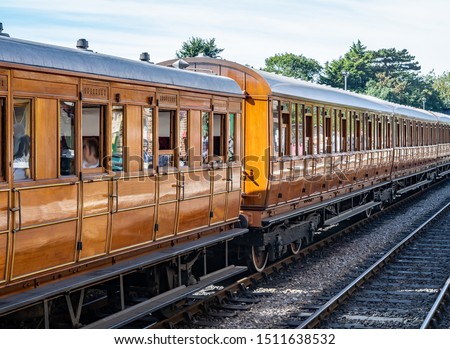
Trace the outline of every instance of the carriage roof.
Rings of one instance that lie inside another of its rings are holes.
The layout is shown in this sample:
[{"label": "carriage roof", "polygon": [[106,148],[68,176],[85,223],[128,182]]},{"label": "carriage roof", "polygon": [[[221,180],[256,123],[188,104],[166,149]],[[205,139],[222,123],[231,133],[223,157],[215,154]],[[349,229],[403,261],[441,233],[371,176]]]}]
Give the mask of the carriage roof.
[{"label": "carriage roof", "polygon": [[107,77],[131,80],[147,83],[154,83],[227,94],[242,95],[242,91],[233,79],[228,78],[202,74],[159,66],[145,61],[136,61],[98,53],[87,50],[68,48],[16,39],[8,37],[0,36],[0,62],[4,62],[29,66],[63,70],[71,72],[91,74]]}]

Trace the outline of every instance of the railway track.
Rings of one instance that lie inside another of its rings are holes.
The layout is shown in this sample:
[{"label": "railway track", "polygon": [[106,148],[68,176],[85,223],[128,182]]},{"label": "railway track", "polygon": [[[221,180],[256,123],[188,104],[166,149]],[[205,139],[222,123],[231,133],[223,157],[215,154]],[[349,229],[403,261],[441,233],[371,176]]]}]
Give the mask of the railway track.
[{"label": "railway track", "polygon": [[[319,240],[315,243],[301,250],[298,255],[290,256],[266,268],[263,272],[250,275],[238,274],[230,278],[222,278],[212,285],[205,288],[195,286],[189,295],[177,298],[177,289],[172,293],[150,301],[149,306],[144,303],[130,307],[96,324],[93,328],[166,328],[170,327],[183,328],[201,328],[205,327],[222,328],[233,328],[232,321],[237,318],[245,319],[247,313],[251,316],[255,310],[261,312],[261,306],[270,301],[273,294],[271,284],[298,278],[308,270],[323,269],[321,262],[326,259],[326,255],[337,251],[346,251],[341,245],[352,245],[356,239],[373,235],[373,228],[379,224],[380,219],[389,222],[396,221],[398,215],[405,211],[416,200],[425,196],[433,195],[433,188],[428,194],[418,193],[396,203],[383,211],[376,212],[370,217],[350,225],[344,229],[337,229],[322,233]],[[335,282],[332,276],[324,276],[320,273],[323,283],[329,281],[330,285],[326,291],[321,290],[318,297],[317,285],[312,285],[306,278],[296,292],[300,295],[307,295],[312,301],[299,297],[302,304],[316,302],[312,309],[318,309],[317,300],[324,297],[325,293],[330,294],[343,285],[343,281]],[[298,315],[299,305],[291,299],[288,314],[283,313],[278,324],[257,324],[256,327],[281,328],[290,328],[294,324],[298,325],[302,319]],[[426,202],[422,205],[416,203],[416,210],[423,210],[425,214],[429,211]],[[414,219],[410,219],[410,229],[419,225]],[[367,258],[374,258],[373,252],[371,257],[362,257],[367,268]],[[355,269],[361,269],[361,261],[357,261]],[[349,275],[345,276],[344,282],[349,282]],[[307,312],[311,313],[311,304],[309,310],[303,311],[303,315]],[[344,274],[348,274],[352,267],[344,266],[349,269]],[[380,231],[387,231],[381,226]],[[405,235],[405,231],[398,234]],[[294,301],[296,296],[294,291]]]},{"label": "railway track", "polygon": [[450,202],[395,246],[349,284],[325,303],[315,312],[300,324],[298,328],[415,328],[427,327],[433,322],[436,312],[430,312],[430,308],[439,308],[439,302],[434,305],[437,296],[445,284],[450,272]]},{"label": "railway track", "polygon": [[[381,251],[368,253],[363,256],[358,257],[354,267],[346,266],[339,280],[335,280],[336,276],[333,271],[326,275],[328,266],[323,267],[322,262],[335,264],[340,263],[340,256],[337,261],[326,262],[328,253],[340,254],[335,250],[351,251],[355,240],[360,240],[374,235],[374,239],[386,240],[385,245],[391,243],[392,238],[399,240],[406,235],[408,230],[418,228],[421,215],[431,216],[429,203],[425,197],[434,195],[444,200],[450,193],[434,188],[429,194],[419,193],[397,203],[382,212],[378,212],[368,219],[363,220],[351,225],[337,233],[333,232],[315,244],[303,249],[299,255],[289,257],[265,269],[262,273],[252,275],[241,279],[233,286],[228,287],[219,292],[213,292],[196,306],[191,305],[189,309],[183,316],[177,315],[168,319],[156,325],[160,327],[173,326],[181,321],[187,320],[189,328],[205,327],[224,328],[242,328],[244,322],[249,326],[253,322],[255,328],[284,328],[291,327],[293,322],[299,324],[298,318],[292,314],[297,313],[299,307],[296,303],[310,304],[313,309],[317,309],[317,297],[322,298],[329,294],[334,294],[355,276],[355,271],[359,273],[379,258]],[[404,215],[406,218],[401,230],[395,234],[386,233],[387,227],[398,220],[398,215]],[[281,297],[290,298],[286,303],[290,303],[274,309],[270,304]],[[281,285],[296,279],[302,279],[296,289],[292,288],[283,289]],[[321,286],[308,279],[316,270],[320,277]],[[376,228],[385,235],[377,237]],[[270,314],[270,318],[263,318],[265,313]],[[276,320],[278,311],[280,314],[278,323]],[[415,201],[415,209],[410,207]],[[249,310],[249,304],[255,304]],[[281,292],[275,290],[281,288]],[[269,310],[265,310],[266,304]]]}]

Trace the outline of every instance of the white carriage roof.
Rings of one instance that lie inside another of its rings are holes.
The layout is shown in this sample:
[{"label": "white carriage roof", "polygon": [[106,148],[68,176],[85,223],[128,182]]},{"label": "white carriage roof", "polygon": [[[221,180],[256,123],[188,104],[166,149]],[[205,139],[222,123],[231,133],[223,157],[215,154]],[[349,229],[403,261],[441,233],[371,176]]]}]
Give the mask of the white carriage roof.
[{"label": "white carriage roof", "polygon": [[434,114],[428,111],[400,105],[388,102],[372,96],[363,95],[324,85],[309,82],[259,70],[254,71],[265,79],[271,88],[273,94],[289,97],[294,97],[308,100],[339,105],[348,106],[364,110],[400,115],[410,118],[432,122],[436,122],[438,119]]},{"label": "white carriage roof", "polygon": [[108,77],[118,78],[181,87],[228,94],[242,95],[242,91],[236,82],[230,78],[197,73],[155,65],[144,61],[132,60],[101,54],[86,50],[66,48],[57,46],[33,42],[0,36],[0,61],[36,67],[42,67],[80,73],[93,74]]}]

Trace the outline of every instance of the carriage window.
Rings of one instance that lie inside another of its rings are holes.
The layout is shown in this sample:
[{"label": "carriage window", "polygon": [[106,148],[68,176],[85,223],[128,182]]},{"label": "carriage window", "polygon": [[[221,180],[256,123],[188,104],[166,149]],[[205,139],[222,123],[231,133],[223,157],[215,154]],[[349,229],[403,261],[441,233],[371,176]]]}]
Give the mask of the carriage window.
[{"label": "carriage window", "polygon": [[278,110],[279,102],[277,101],[273,101],[273,155],[274,157],[278,157],[280,152],[280,148],[279,139],[280,141],[279,132],[279,108]]},{"label": "carriage window", "polygon": [[345,113],[341,112],[341,152],[346,152],[348,144],[347,143],[347,120],[345,117]]},{"label": "carriage window", "polygon": [[388,119],[386,121],[386,148],[391,148],[391,141],[392,133],[391,126],[391,122],[388,116]]},{"label": "carriage window", "polygon": [[303,113],[304,115],[303,105],[299,104],[298,107],[298,125],[297,123],[298,128],[297,132],[298,138],[297,137],[298,151],[298,156],[303,155],[304,151],[303,146]]},{"label": "carriage window", "polygon": [[143,121],[142,125],[143,129],[143,170],[153,168],[153,112],[152,108],[144,107],[143,110]]},{"label": "carriage window", "polygon": [[65,102],[61,101],[60,104],[60,173],[61,176],[71,175],[75,174],[75,127],[75,102]]},{"label": "carriage window", "polygon": [[100,167],[100,162],[103,157],[103,141],[101,136],[101,132],[103,125],[103,113],[104,115],[103,107],[99,105],[84,105],[82,109],[82,129],[83,151],[83,155],[82,168],[87,169]]},{"label": "carriage window", "polygon": [[174,158],[175,140],[176,118],[176,112],[172,110],[159,110],[158,127],[159,153],[158,166],[161,167],[174,166]]},{"label": "carriage window", "polygon": [[291,115],[290,136],[290,155],[294,156],[298,155],[298,150],[297,143],[298,145],[297,138],[297,131],[298,133],[297,126],[297,105],[293,103],[292,102],[291,109]]},{"label": "carriage window", "polygon": [[227,149],[227,161],[230,162],[235,161],[235,140],[236,132],[235,134],[236,120],[236,115],[234,114],[229,114],[229,124],[228,128],[229,128],[228,134]]},{"label": "carriage window", "polygon": [[13,130],[13,151],[14,153],[13,162],[14,180],[21,180],[31,178],[30,168],[31,162],[30,163],[32,149],[31,144],[31,100],[23,99],[14,99]]},{"label": "carriage window", "polygon": [[373,148],[373,128],[372,115],[368,115],[367,126],[367,150],[372,150]]},{"label": "carriage window", "polygon": [[332,121],[330,111],[329,109],[325,109],[324,130],[324,143],[325,145],[324,152],[330,154],[332,151]]},{"label": "carriage window", "polygon": [[341,122],[340,117],[340,113],[335,109],[334,108],[332,114],[333,116],[332,117],[335,123],[335,131],[333,145],[334,143],[333,152],[340,152],[341,147],[340,143],[341,141],[340,130]]},{"label": "carriage window", "polygon": [[308,155],[312,155],[313,153],[313,134],[314,128],[313,123],[312,108],[310,107],[306,107],[305,112],[305,154]]},{"label": "carriage window", "polygon": [[213,127],[213,149],[214,161],[222,161],[225,154],[225,133],[226,135],[225,115],[221,114],[214,114]]},{"label": "carriage window", "polygon": [[5,150],[6,148],[4,143],[6,139],[5,130],[5,120],[6,116],[5,111],[5,100],[4,98],[0,98],[0,157],[0,181],[2,181],[6,178],[4,173],[5,169]]},{"label": "carriage window", "polygon": [[123,132],[124,106],[113,106],[112,113],[112,137],[111,141],[112,147],[112,160],[111,167],[112,171],[123,171],[123,146],[124,148],[123,139]]},{"label": "carriage window", "polygon": [[205,164],[209,163],[208,162],[209,146],[209,113],[203,111],[202,116],[202,162]]},{"label": "carriage window", "polygon": [[182,109],[179,113],[179,156],[180,166],[189,166],[188,150],[188,112]]}]

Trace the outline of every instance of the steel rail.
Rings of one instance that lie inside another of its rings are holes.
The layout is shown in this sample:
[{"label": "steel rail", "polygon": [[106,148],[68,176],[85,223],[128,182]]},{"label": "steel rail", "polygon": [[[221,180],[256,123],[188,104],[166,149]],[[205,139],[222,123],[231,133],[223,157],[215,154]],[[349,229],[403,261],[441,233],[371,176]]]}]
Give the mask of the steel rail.
[{"label": "steel rail", "polygon": [[444,213],[450,209],[450,201],[442,208],[390,250],[371,266],[347,286],[322,306],[312,315],[297,327],[297,329],[311,329],[317,327],[323,319],[327,317],[346,299],[368,280],[377,273],[397,255],[401,251],[410,243],[432,222],[439,218]]},{"label": "steel rail", "polygon": [[432,327],[436,319],[436,317],[439,313],[439,311],[445,302],[446,299],[450,292],[450,277],[449,277],[442,288],[435,302],[427,315],[420,328],[421,329],[433,328]]}]

